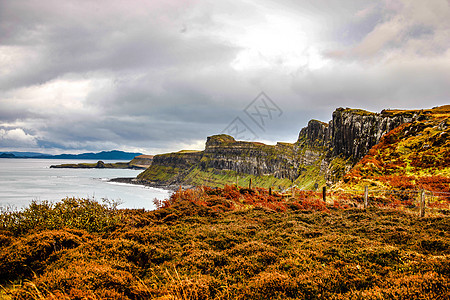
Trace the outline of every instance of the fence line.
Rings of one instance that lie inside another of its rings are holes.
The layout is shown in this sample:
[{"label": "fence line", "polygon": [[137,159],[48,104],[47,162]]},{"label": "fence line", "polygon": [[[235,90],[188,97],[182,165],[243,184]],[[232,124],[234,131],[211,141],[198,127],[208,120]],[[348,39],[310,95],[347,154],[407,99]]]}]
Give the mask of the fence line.
[{"label": "fence line", "polygon": [[364,190],[330,190],[327,194],[325,186],[323,192],[323,200],[326,201],[326,195],[329,194],[331,199],[338,197],[341,197],[341,201],[343,195],[349,195],[349,198],[355,197],[361,197],[362,202],[364,209],[368,208],[375,198],[379,200],[391,200],[390,205],[394,204],[398,201],[403,204],[408,203],[410,207],[418,207],[420,217],[424,217],[427,209],[436,208],[450,210],[450,192],[436,191],[429,191],[424,189],[416,190],[404,190],[380,189],[370,190],[369,186],[365,186]]},{"label": "fence line", "polygon": [[[399,201],[405,203],[409,202],[408,206],[412,207],[419,207],[419,216],[424,217],[427,208],[438,208],[448,210],[450,211],[450,192],[440,191],[431,191],[422,189],[414,190],[377,189],[370,190],[369,186],[365,186],[363,190],[346,190],[342,189],[334,190],[327,190],[327,187],[323,187],[321,195],[325,203],[328,195],[329,195],[333,198],[340,194],[348,194],[354,196],[361,197],[362,202],[364,209],[368,208],[372,203],[371,197],[387,201],[391,200],[390,205],[395,204]],[[321,190],[302,190],[293,185],[280,192],[284,197],[295,196],[296,191],[313,192],[319,194]],[[252,180],[250,177],[247,188],[252,189]],[[236,186],[239,187],[239,174],[236,177]],[[432,203],[439,202],[439,205],[430,206]],[[271,195],[273,191],[271,186],[268,191]],[[285,193],[290,190],[292,193]],[[412,205],[415,201],[417,204]],[[351,199],[356,201],[356,198]],[[388,205],[388,202],[383,203]]]}]

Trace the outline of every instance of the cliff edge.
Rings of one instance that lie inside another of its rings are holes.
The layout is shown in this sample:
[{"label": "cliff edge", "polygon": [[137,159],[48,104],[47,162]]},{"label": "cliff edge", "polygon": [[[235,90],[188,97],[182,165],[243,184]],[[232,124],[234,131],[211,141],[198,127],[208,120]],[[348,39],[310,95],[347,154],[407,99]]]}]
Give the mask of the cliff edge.
[{"label": "cliff edge", "polygon": [[[277,186],[283,188],[295,185],[302,189],[317,189],[323,186],[337,183],[369,154],[371,149],[382,141],[382,137],[396,129],[412,131],[409,126],[413,126],[416,131],[425,131],[429,125],[437,129],[435,122],[448,122],[448,106],[426,110],[384,110],[378,114],[358,109],[338,108],[332,113],[332,120],[327,123],[312,119],[306,127],[301,130],[296,143],[278,143],[274,146],[256,142],[237,141],[232,137],[224,134],[207,137],[204,151],[186,151],[157,155],[153,159],[152,165],[145,171],[137,176],[140,181],[158,185],[197,185],[220,186],[227,184],[236,184],[246,186],[251,179],[254,184],[263,187]],[[444,133],[446,129],[441,125],[439,133]],[[423,150],[414,148],[417,153]]]}]

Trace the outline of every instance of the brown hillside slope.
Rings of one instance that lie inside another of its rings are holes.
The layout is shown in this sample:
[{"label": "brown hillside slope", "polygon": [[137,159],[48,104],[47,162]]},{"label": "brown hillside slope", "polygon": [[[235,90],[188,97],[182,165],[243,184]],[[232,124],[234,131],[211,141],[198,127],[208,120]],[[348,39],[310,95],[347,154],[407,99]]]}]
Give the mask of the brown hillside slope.
[{"label": "brown hillside slope", "polygon": [[[371,208],[367,210],[327,208],[310,192],[297,195],[295,200],[282,198],[261,189],[250,190],[227,187],[223,189],[202,188],[177,192],[156,211],[121,210],[84,200],[68,199],[56,206],[34,204],[20,214],[0,214],[0,286],[0,299],[205,299],[342,299],[450,299],[450,238],[448,230],[450,218],[436,217],[419,218],[401,211]],[[44,211],[46,218],[37,219]]]}]

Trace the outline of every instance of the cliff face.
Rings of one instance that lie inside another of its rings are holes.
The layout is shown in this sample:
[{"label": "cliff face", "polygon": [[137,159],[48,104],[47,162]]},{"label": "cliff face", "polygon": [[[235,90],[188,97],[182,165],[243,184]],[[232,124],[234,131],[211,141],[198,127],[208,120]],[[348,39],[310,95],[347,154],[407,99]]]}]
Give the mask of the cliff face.
[{"label": "cliff face", "polygon": [[138,175],[137,179],[158,185],[166,186],[167,185],[174,185],[183,182],[185,176],[194,165],[198,164],[201,158],[203,151],[180,151],[180,152],[157,155],[153,156],[152,165],[143,172]]},{"label": "cliff face", "polygon": [[238,176],[244,177],[265,178],[266,182],[259,181],[258,184],[263,186],[293,180],[297,177],[297,162],[294,144],[282,143],[275,145],[266,145],[261,143],[238,141],[227,135],[217,135],[208,137],[204,151],[183,151],[175,153],[156,155],[153,160],[152,166],[142,173],[138,175],[138,179],[158,184],[175,185],[181,184],[185,185],[198,184],[219,185],[235,183]]},{"label": "cliff face", "polygon": [[148,168],[152,163],[154,155],[140,155],[135,157],[129,162],[129,164],[130,166],[140,168]]},{"label": "cliff face", "polygon": [[[332,119],[328,124],[315,120],[311,120],[306,127],[301,130],[296,144],[300,168],[299,172],[300,178],[303,172],[307,174],[308,180],[315,176],[317,182],[324,182],[331,184],[341,179],[353,166],[356,163],[367,154],[372,147],[379,143],[382,136],[401,125],[428,117],[420,111],[383,111],[379,114],[357,109],[351,109],[337,108],[332,115]],[[315,166],[314,170],[318,170],[320,174],[316,175],[307,173],[311,166]]]},{"label": "cliff face", "polygon": [[180,152],[158,155],[154,156],[152,164],[157,165],[161,165],[169,167],[184,169],[188,169],[193,165],[199,163],[202,156],[203,151],[180,151]]},{"label": "cliff face", "polygon": [[367,155],[356,164],[350,172],[346,173],[343,179],[339,184],[344,189],[362,188],[367,185],[383,189],[424,189],[429,191],[450,192],[450,106],[444,106],[419,113],[416,117],[416,121],[399,126],[382,137],[379,143],[370,149]]},{"label": "cliff face", "polygon": [[331,143],[333,151],[332,156],[342,156],[355,162],[359,161],[363,156],[367,154],[370,149],[379,142],[382,136],[400,125],[414,121],[420,118],[420,112],[412,113],[396,114],[392,112],[384,111],[381,113],[372,113],[360,110],[338,108],[333,114],[333,118],[330,122],[328,137]]},{"label": "cliff face", "polygon": [[237,141],[232,137],[225,135],[220,135],[216,136],[208,137],[203,155],[201,160],[200,167],[203,171],[210,168],[220,170],[230,170],[239,173],[254,175],[272,175],[278,178],[284,178],[295,179],[297,174],[296,171],[296,162],[293,144],[283,143],[279,143],[273,146],[260,143]]},{"label": "cliff face", "polygon": [[372,147],[378,143],[383,135],[397,127],[403,124],[426,118],[424,115],[419,112],[398,113],[386,111],[379,113],[368,112],[363,110],[339,108],[333,112],[332,119],[328,124],[319,121],[313,120],[309,122],[307,127],[303,128],[300,133],[297,144],[315,148],[326,148],[325,151],[330,151],[328,157],[335,157],[340,156],[345,159],[350,159],[353,161],[359,161]]},{"label": "cliff face", "polygon": [[310,147],[323,147],[327,146],[330,141],[330,133],[329,124],[320,121],[314,120],[309,121],[307,126],[300,131],[297,143],[300,144],[304,144]]},{"label": "cliff face", "polygon": [[294,183],[301,188],[316,188],[325,184],[331,184],[342,178],[359,160],[367,154],[372,147],[379,143],[382,136],[400,125],[429,118],[427,113],[422,111],[383,111],[379,113],[373,113],[361,110],[339,108],[332,114],[332,119],[328,124],[313,119],[300,131],[297,143],[278,143],[274,145],[269,145],[253,142],[236,141],[233,137],[226,135],[219,135],[208,137],[204,151],[185,151],[154,156],[152,167],[139,175],[139,179],[154,182],[176,184],[201,184],[220,185],[233,183],[237,175],[251,176],[269,179],[260,183],[264,186],[270,186],[274,184],[292,185]]}]

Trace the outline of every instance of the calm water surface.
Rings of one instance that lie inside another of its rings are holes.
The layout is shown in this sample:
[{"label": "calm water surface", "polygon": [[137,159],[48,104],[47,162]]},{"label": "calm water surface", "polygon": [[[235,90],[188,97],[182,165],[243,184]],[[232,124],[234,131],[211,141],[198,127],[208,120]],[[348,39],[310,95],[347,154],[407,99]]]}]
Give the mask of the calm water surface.
[{"label": "calm water surface", "polygon": [[115,169],[50,169],[49,165],[68,163],[97,162],[90,160],[64,160],[42,159],[0,159],[0,207],[13,206],[19,208],[27,206],[31,200],[44,200],[57,201],[67,197],[88,197],[98,199],[106,198],[122,201],[120,208],[137,208],[154,209],[153,198],[164,199],[169,198],[171,191],[141,186],[108,182],[109,179],[119,177],[135,177],[143,170]]}]

